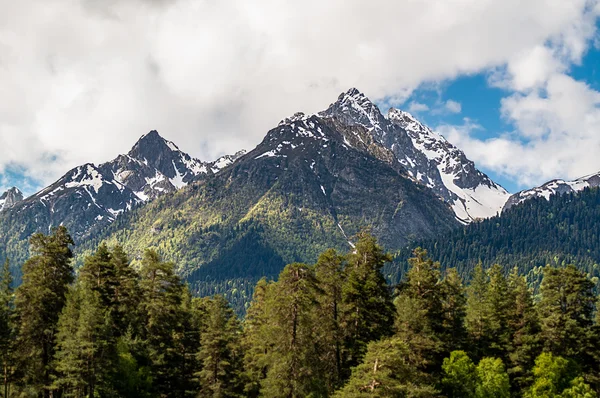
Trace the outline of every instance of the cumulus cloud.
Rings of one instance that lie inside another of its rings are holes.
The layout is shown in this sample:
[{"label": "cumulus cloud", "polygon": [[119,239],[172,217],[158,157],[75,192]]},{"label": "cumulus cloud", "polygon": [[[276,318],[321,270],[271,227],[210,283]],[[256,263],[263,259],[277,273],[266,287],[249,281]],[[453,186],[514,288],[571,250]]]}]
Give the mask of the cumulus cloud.
[{"label": "cumulus cloud", "polygon": [[594,90],[587,85],[563,74],[555,74],[546,81],[543,92],[533,91],[527,94],[516,93],[504,99],[501,108],[504,117],[515,125],[516,130],[492,138],[484,139],[476,138],[479,126],[467,119],[461,126],[446,125],[438,126],[437,131],[463,150],[473,160],[480,165],[514,179],[523,187],[537,185],[548,180],[558,177],[572,179],[600,171],[600,159],[597,155],[600,148],[600,92]]},{"label": "cumulus cloud", "polygon": [[[579,60],[593,38],[599,7],[595,0],[537,0],[523,1],[439,0],[412,1],[306,0],[300,6],[293,0],[109,0],[105,1],[77,0],[0,2],[0,174],[10,167],[23,169],[28,176],[46,184],[77,164],[89,161],[102,162],[127,150],[140,135],[154,128],[195,156],[206,160],[244,148],[252,148],[276,122],[297,111],[315,112],[327,106],[341,92],[355,85],[371,97],[387,103],[402,103],[411,91],[425,83],[447,80],[460,75],[495,69],[496,83],[520,92],[503,102],[503,114],[530,135],[547,142],[556,130],[546,120],[554,109],[536,89],[565,71],[568,65]],[[447,103],[448,111],[460,111],[458,104]],[[573,127],[574,121],[559,122],[560,128]],[[460,135],[461,139],[476,144],[469,135]],[[577,85],[557,82],[561,88]]]},{"label": "cumulus cloud", "polygon": [[460,103],[456,101],[451,100],[447,100],[445,104],[445,108],[448,112],[453,113],[460,113],[462,109],[462,107]]}]

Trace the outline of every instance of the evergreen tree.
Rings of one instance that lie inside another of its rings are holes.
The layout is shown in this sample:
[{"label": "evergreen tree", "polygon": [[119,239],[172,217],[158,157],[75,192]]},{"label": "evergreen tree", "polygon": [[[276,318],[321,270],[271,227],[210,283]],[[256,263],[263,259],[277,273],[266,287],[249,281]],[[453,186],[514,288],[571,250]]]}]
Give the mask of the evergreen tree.
[{"label": "evergreen tree", "polygon": [[267,300],[272,294],[270,291],[275,287],[274,283],[269,283],[263,278],[257,284],[254,291],[252,301],[247,313],[244,323],[242,344],[245,355],[244,358],[244,378],[247,382],[244,390],[247,396],[252,397],[257,397],[260,392],[260,387],[262,380],[266,378],[268,367],[268,354],[273,350],[273,343],[264,338],[269,326],[269,315],[267,311]]},{"label": "evergreen tree", "polygon": [[593,324],[593,317],[596,299],[593,293],[594,285],[585,274],[570,265],[562,269],[547,267],[544,271],[544,276],[540,290],[542,296],[539,305],[539,310],[541,326],[541,336],[546,350],[555,355],[574,360],[582,364],[584,370],[588,370],[594,366],[592,342]]},{"label": "evergreen tree", "polygon": [[40,394],[46,397],[50,395],[51,376],[53,372],[52,362],[55,350],[55,340],[58,318],[66,301],[66,294],[70,284],[73,280],[73,271],[71,266],[72,252],[70,248],[73,242],[65,227],[61,226],[53,231],[52,235],[34,234],[30,240],[32,256],[23,266],[22,284],[16,291],[15,304],[16,312],[19,323],[19,328],[16,345],[17,349],[19,378],[18,383],[34,394]]},{"label": "evergreen tree", "polygon": [[491,341],[484,355],[502,359],[503,361],[507,360],[509,350],[511,341],[511,334],[509,328],[509,313],[514,307],[513,298],[509,289],[507,280],[500,265],[496,264],[489,269],[489,281],[486,298],[489,312],[489,335],[486,337]]},{"label": "evergreen tree", "polygon": [[349,370],[342,367],[342,362],[344,342],[344,333],[341,326],[342,289],[345,277],[344,272],[345,258],[337,253],[334,249],[329,249],[320,255],[315,266],[315,273],[320,290],[317,296],[320,325],[320,340],[321,360],[327,380],[328,390],[330,394],[338,388]]},{"label": "evergreen tree", "polygon": [[13,353],[14,347],[14,309],[13,300],[12,277],[10,270],[10,264],[8,259],[6,259],[0,274],[0,359],[2,367],[3,379],[3,396],[8,398],[9,390],[9,384],[11,379],[14,363]]},{"label": "evergreen tree", "polygon": [[116,273],[112,259],[112,255],[105,243],[102,243],[94,254],[85,258],[84,264],[79,273],[79,280],[88,288],[97,291],[104,307],[108,308],[111,307],[114,300],[116,287]]},{"label": "evergreen tree", "polygon": [[154,250],[149,249],[143,254],[141,270],[141,287],[143,298],[141,305],[145,319],[143,335],[147,348],[154,390],[157,395],[163,397],[175,395],[182,395],[187,386],[187,382],[184,378],[181,366],[185,361],[177,341],[184,331],[182,323],[186,315],[182,313],[181,308],[182,292],[183,286],[174,271],[174,264],[162,261],[158,253]]},{"label": "evergreen tree", "polygon": [[423,250],[416,249],[413,258],[409,259],[410,268],[407,274],[406,279],[399,287],[399,294],[396,300],[397,315],[395,324],[397,336],[407,343],[410,348],[416,352],[422,363],[423,369],[434,373],[440,369],[443,349],[443,342],[441,338],[444,331],[443,322],[443,310],[442,289],[439,283],[440,276],[439,263],[434,263]]},{"label": "evergreen tree", "polygon": [[346,333],[344,366],[349,367],[358,365],[363,357],[368,343],[379,339],[384,336],[390,335],[394,321],[394,307],[389,289],[381,271],[385,263],[391,261],[391,256],[385,252],[377,243],[375,238],[366,231],[362,231],[358,236],[358,240],[352,253],[348,257],[347,276],[342,291],[342,326]]},{"label": "evergreen tree", "polygon": [[536,357],[540,354],[541,350],[539,335],[540,327],[537,313],[530,290],[527,285],[525,277],[518,275],[518,268],[514,268],[509,277],[508,285],[513,301],[509,314],[509,328],[511,332],[511,342],[508,355],[508,372],[513,384],[513,391],[525,390],[532,383],[532,371]]},{"label": "evergreen tree", "polygon": [[105,396],[113,392],[112,384],[116,363],[116,345],[112,333],[112,326],[108,308],[104,305],[102,294],[88,285],[85,281],[81,281],[71,292],[68,297],[67,302],[59,320],[57,337],[56,368],[58,375],[53,386],[63,391],[65,396],[80,397]]},{"label": "evergreen tree", "polygon": [[437,396],[437,391],[426,383],[427,377],[419,370],[411,349],[400,338],[387,338],[380,341],[370,343],[363,362],[353,369],[351,378],[345,386],[333,396],[339,398],[382,397],[380,398],[429,397]]},{"label": "evergreen tree", "polygon": [[132,266],[126,253],[120,245],[116,245],[112,250],[111,257],[112,267],[115,279],[112,302],[113,320],[115,324],[115,336],[122,336],[129,332],[135,332],[136,337],[140,332],[141,326],[140,304],[142,296],[139,281],[139,275]]},{"label": "evergreen tree", "polygon": [[304,397],[310,394],[323,394],[326,390],[326,384],[319,359],[318,345],[314,343],[318,335],[318,321],[315,309],[317,303],[316,298],[317,285],[313,268],[303,264],[296,263],[286,266],[280,275],[278,280],[268,292],[265,302],[267,320],[262,329],[260,338],[271,343],[264,362],[268,365],[265,377],[261,382],[261,397],[286,397],[293,398]]},{"label": "evergreen tree", "polygon": [[489,282],[486,274],[481,264],[478,264],[474,269],[470,284],[467,289],[467,303],[465,323],[469,337],[470,343],[470,350],[475,358],[479,359],[485,356],[489,345],[489,336],[491,336],[490,315],[490,311],[488,299],[488,290]]},{"label": "evergreen tree", "polygon": [[202,369],[198,374],[199,381],[201,387],[199,397],[214,398],[241,397],[243,391],[242,368],[242,361],[243,357],[240,344],[241,326],[235,314],[225,299],[221,295],[207,301],[207,317],[205,326],[200,339],[200,350],[198,354],[198,359],[202,365]]},{"label": "evergreen tree", "polygon": [[465,327],[466,305],[466,292],[461,277],[456,269],[451,268],[446,271],[446,275],[440,287],[441,289],[442,307],[442,333],[441,338],[444,344],[444,351],[446,354],[456,350],[464,349],[467,339],[467,332]]}]

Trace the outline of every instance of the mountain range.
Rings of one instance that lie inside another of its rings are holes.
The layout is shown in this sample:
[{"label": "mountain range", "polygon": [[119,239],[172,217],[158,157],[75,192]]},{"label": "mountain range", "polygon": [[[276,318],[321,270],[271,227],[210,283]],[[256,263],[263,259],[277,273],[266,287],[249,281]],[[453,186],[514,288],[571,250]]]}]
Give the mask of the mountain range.
[{"label": "mountain range", "polygon": [[352,245],[352,236],[365,226],[370,227],[389,250],[401,249],[412,242],[435,238],[473,222],[496,216],[527,199],[571,192],[600,185],[600,175],[593,175],[571,182],[558,180],[512,195],[482,172],[460,150],[405,111],[392,108],[384,115],[375,104],[356,88],[341,94],[327,109],[315,114],[296,113],[268,132],[260,144],[248,153],[243,151],[208,162],[193,158],[154,131],[142,136],[129,152],[100,165],[88,163],[70,170],[54,183],[25,199],[15,187],[0,196],[0,258],[9,257],[18,265],[27,257],[29,236],[36,231],[49,232],[53,226],[66,225],[74,237],[80,257],[89,252],[101,241],[123,244],[134,257],[138,257],[144,248],[153,246],[178,264],[180,273],[202,293],[222,283],[231,285],[233,280],[248,285],[262,276],[275,276],[286,262],[314,261],[317,254],[329,246],[344,250]]}]

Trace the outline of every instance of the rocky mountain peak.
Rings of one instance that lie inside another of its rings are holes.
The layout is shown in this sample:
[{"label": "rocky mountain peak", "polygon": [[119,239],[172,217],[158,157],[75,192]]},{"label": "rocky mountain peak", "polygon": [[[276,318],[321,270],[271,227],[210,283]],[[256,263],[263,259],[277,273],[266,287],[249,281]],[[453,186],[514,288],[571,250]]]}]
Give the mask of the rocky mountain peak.
[{"label": "rocky mountain peak", "polygon": [[12,187],[3,193],[0,197],[0,211],[13,207],[16,204],[20,202],[24,199],[23,193],[16,187]]},{"label": "rocky mountain peak", "polygon": [[359,124],[370,130],[381,130],[386,123],[386,119],[381,113],[378,107],[366,96],[356,88],[350,88],[347,92],[340,94],[336,102],[330,105],[328,109],[318,114],[325,117],[335,117],[349,125],[354,125]]}]

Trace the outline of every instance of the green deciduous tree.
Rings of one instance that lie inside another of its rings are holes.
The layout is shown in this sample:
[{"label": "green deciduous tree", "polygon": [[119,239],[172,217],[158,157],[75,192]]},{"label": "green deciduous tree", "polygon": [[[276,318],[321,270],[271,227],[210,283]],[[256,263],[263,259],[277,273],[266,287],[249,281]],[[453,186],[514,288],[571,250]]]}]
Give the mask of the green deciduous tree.
[{"label": "green deciduous tree", "polygon": [[510,398],[510,385],[509,378],[501,359],[497,358],[483,358],[476,367],[477,379],[477,385],[475,393],[475,398],[488,398],[492,397],[497,398]]},{"label": "green deciduous tree", "polygon": [[535,398],[558,397],[570,385],[570,381],[576,376],[576,372],[574,364],[566,359],[546,352],[539,355],[535,362],[535,366],[533,370],[534,381],[530,388],[523,394],[527,398]]},{"label": "green deciduous tree", "polygon": [[453,351],[449,357],[444,359],[443,364],[443,377],[442,381],[443,391],[449,398],[469,398],[474,397],[477,385],[477,378],[476,367],[465,351]]},{"label": "green deciduous tree", "polygon": [[352,375],[348,383],[333,397],[340,398],[379,397],[383,398],[424,397],[432,397],[437,396],[437,391],[425,382],[428,377],[417,368],[411,349],[399,338],[387,338],[380,341],[370,343],[363,362],[352,371]]}]

